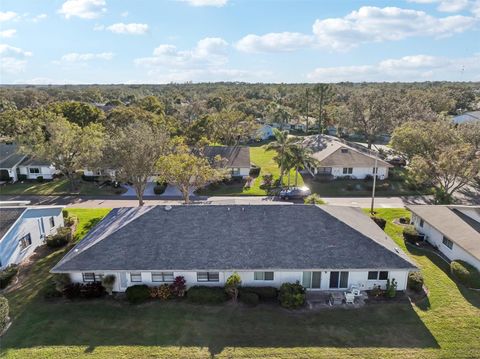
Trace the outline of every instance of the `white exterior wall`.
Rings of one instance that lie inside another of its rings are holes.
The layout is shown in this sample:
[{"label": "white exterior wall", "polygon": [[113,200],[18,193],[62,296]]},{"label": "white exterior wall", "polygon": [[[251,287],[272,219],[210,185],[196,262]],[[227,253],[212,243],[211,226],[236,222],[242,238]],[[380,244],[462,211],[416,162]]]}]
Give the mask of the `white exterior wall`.
[{"label": "white exterior wall", "polygon": [[10,178],[12,178],[12,181],[15,182],[18,180],[17,171],[17,166],[15,166],[11,168],[0,168],[1,169],[3,170],[7,170]]},{"label": "white exterior wall", "polygon": [[240,175],[243,177],[245,177],[249,176],[250,170],[250,168],[240,168]]},{"label": "white exterior wall", "polygon": [[[373,167],[353,167],[352,174],[343,174],[343,167],[332,167],[332,172],[331,174],[335,177],[339,177],[352,176],[358,179],[364,179],[367,175],[373,176]],[[378,179],[384,179],[388,178],[388,167],[378,167]]]},{"label": "white exterior wall", "polygon": [[[267,286],[279,288],[282,284],[288,282],[293,283],[298,282],[302,283],[303,271],[274,271],[274,280],[266,280],[264,281],[254,280],[254,271],[236,271],[241,277],[243,286]],[[142,282],[130,282],[130,272],[94,272],[97,274],[114,274],[117,279],[113,290],[123,292],[129,286],[144,284],[150,286],[160,286],[163,282],[151,282],[151,272],[141,271],[131,273],[141,273],[142,278]],[[352,286],[357,286],[364,290],[371,290],[375,285],[379,285],[383,288],[386,288],[386,280],[380,280],[374,281],[368,280],[368,271],[362,270],[345,270],[349,272],[348,289]],[[219,271],[219,282],[197,282],[197,272],[193,271],[174,271],[174,277],[181,276],[185,278],[187,287],[196,286],[224,286],[226,279],[235,271]],[[389,279],[394,278],[398,284],[396,289],[402,291],[406,289],[408,273],[408,270],[398,270],[394,271],[389,271]],[[329,289],[330,275],[330,271],[321,271],[321,281],[320,290],[344,290],[347,288]],[[70,273],[72,282],[83,282],[82,272]],[[123,288],[120,285],[120,277],[125,273],[127,286]]]},{"label": "white exterior wall", "polygon": [[476,267],[480,272],[480,259],[476,258],[455,243],[453,243],[452,250],[443,244],[443,234],[425,221],[422,228],[420,225],[421,218],[413,213],[412,216],[412,220],[413,224],[419,233],[424,234],[427,241],[439,250],[448,258],[451,260],[462,260]]},{"label": "white exterior wall", "polygon": [[[48,180],[53,179],[53,175],[57,172],[54,166],[20,166],[19,169],[20,174],[23,174],[27,176],[27,179],[35,179],[40,176]],[[30,173],[30,168],[38,168],[40,169],[40,173]]]}]

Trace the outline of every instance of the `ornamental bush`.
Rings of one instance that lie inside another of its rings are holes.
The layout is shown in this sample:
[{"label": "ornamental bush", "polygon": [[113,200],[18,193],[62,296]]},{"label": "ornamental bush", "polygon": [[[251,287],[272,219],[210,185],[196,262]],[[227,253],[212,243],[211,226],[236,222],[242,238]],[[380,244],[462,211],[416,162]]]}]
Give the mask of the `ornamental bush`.
[{"label": "ornamental bush", "polygon": [[15,276],[18,272],[18,265],[14,264],[11,264],[0,272],[0,289],[3,289],[7,287],[11,282]]},{"label": "ornamental bush", "polygon": [[418,233],[418,232],[413,225],[409,225],[404,227],[403,232],[404,241],[414,244],[422,240],[423,236]]},{"label": "ornamental bush", "polygon": [[385,230],[386,224],[386,220],[382,218],[374,216],[371,216],[371,219],[383,230]]},{"label": "ornamental bush", "polygon": [[71,229],[67,227],[59,227],[56,234],[49,236],[47,236],[46,243],[48,247],[53,248],[57,248],[61,247],[65,245],[70,241],[72,233]]},{"label": "ornamental bush", "polygon": [[8,300],[4,296],[0,296],[0,332],[3,332],[7,326],[7,325],[9,321],[9,305]]},{"label": "ornamental bush", "polygon": [[187,300],[193,303],[200,304],[217,304],[225,302],[227,299],[227,295],[223,287],[194,286],[190,288],[187,292]]},{"label": "ornamental bush", "polygon": [[393,277],[391,281],[389,280],[391,279],[387,279],[387,282],[385,294],[388,298],[394,298],[396,295],[397,287],[397,283],[395,279]]},{"label": "ornamental bush", "polygon": [[225,290],[228,295],[236,302],[238,297],[238,289],[241,284],[241,278],[238,273],[234,272],[233,274],[229,276],[225,284]]},{"label": "ornamental bush", "polygon": [[116,280],[116,276],[114,275],[107,275],[102,278],[102,285],[105,289],[108,294],[111,295],[112,295],[114,285]]},{"label": "ornamental bush", "polygon": [[305,290],[301,284],[297,281],[296,283],[285,283],[280,287],[279,294],[279,299],[281,306],[291,309],[295,309],[301,307],[305,304]]},{"label": "ornamental bush", "polygon": [[171,286],[167,284],[164,284],[157,287],[151,287],[149,288],[150,292],[150,297],[152,298],[156,298],[162,300],[167,300],[171,298],[172,296]]},{"label": "ornamental bush", "polygon": [[239,296],[239,300],[243,303],[250,306],[254,306],[258,305],[259,301],[259,297],[257,294],[250,292],[241,292]]},{"label": "ornamental bush", "polygon": [[480,274],[478,270],[467,262],[459,260],[455,260],[450,263],[451,272],[456,279],[464,285],[469,288],[480,289]]},{"label": "ornamental bush", "polygon": [[170,287],[172,295],[176,297],[182,297],[185,295],[186,289],[186,281],[184,277],[182,276],[176,276],[173,283],[171,283]]},{"label": "ornamental bush", "polygon": [[322,199],[321,199],[319,195],[314,193],[304,198],[304,203],[307,204],[316,204],[320,205],[325,204],[327,203]]},{"label": "ornamental bush", "polygon": [[128,301],[132,304],[138,304],[143,302],[150,298],[150,291],[148,286],[144,285],[133,285],[135,286],[128,287],[126,291],[126,296]]},{"label": "ornamental bush", "polygon": [[259,298],[260,301],[276,301],[278,296],[278,292],[277,288],[265,286],[266,287],[242,287],[239,289],[240,293],[240,297],[243,293],[247,292],[256,294]]},{"label": "ornamental bush", "polygon": [[62,292],[65,297],[69,299],[73,299],[80,298],[89,299],[102,297],[105,293],[105,289],[100,282],[94,282],[92,283],[83,284],[81,283],[72,283],[65,286]]},{"label": "ornamental bush", "polygon": [[57,289],[56,283],[52,280],[53,281],[48,281],[44,288],[42,292],[45,299],[49,300],[52,299],[62,297],[62,292],[58,290]]},{"label": "ornamental bush", "polygon": [[424,280],[422,275],[421,272],[413,272],[409,273],[407,284],[408,288],[418,293],[422,291],[423,289]]}]

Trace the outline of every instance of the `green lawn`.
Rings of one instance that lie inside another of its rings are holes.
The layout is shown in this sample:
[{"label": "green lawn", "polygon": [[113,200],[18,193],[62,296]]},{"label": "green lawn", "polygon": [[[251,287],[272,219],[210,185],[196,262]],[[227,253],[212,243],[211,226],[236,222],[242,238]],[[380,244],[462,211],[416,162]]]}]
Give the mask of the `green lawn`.
[{"label": "green lawn", "polygon": [[[435,258],[416,251],[407,251],[421,268],[430,292],[428,299],[417,305],[407,303],[373,304],[356,310],[335,309],[316,312],[290,312],[275,306],[263,306],[247,308],[230,304],[206,307],[173,302],[166,303],[154,302],[133,306],[112,299],[70,302],[62,300],[49,303],[37,294],[48,277],[48,270],[64,253],[60,250],[37,262],[21,288],[7,295],[11,304],[14,323],[2,341],[2,349],[7,357],[16,358],[34,357],[57,358],[95,357],[106,358],[163,357],[207,358],[215,355],[219,357],[272,358],[315,357],[330,358],[335,357],[470,358],[477,357],[480,352],[480,295],[457,285],[444,271],[445,266]],[[79,217],[78,239],[93,224],[109,210],[71,210],[71,213]],[[380,209],[379,215],[389,220],[386,230],[404,250],[400,227],[391,223],[391,219],[408,214],[404,209]]]},{"label": "green lawn", "polygon": [[55,180],[39,183],[35,181],[24,181],[24,183],[19,182],[12,184],[0,185],[0,195],[67,195],[71,194],[84,195],[113,195],[117,194],[115,190],[112,186],[104,186],[101,188],[93,182],[80,181],[79,183],[78,190],[72,193],[70,190],[68,181],[65,179],[55,179]]},{"label": "green lawn", "polygon": [[[265,145],[260,146],[250,146],[250,152],[251,162],[261,168],[260,174],[255,180],[252,187],[248,189],[243,187],[243,183],[236,183],[227,185],[223,184],[218,188],[214,190],[203,190],[199,191],[199,194],[206,195],[233,195],[256,196],[263,196],[267,195],[267,190],[260,188],[262,181],[262,175],[269,173],[273,175],[275,180],[279,179],[280,170],[277,164],[273,159],[276,153],[273,151],[265,151]],[[295,170],[290,171],[291,185],[294,185],[295,175]],[[298,185],[302,187],[304,183],[302,177],[299,173],[298,178]],[[288,176],[284,176],[283,182],[286,186],[288,182]]]}]

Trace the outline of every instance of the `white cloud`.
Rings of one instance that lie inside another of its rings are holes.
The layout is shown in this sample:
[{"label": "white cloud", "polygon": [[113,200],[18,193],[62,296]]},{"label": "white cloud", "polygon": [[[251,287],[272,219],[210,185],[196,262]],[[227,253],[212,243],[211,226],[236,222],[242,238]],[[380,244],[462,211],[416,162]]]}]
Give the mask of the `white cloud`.
[{"label": "white cloud", "polygon": [[16,29],[8,29],[0,31],[0,38],[9,38],[13,37],[16,33]]},{"label": "white cloud", "polygon": [[419,55],[407,56],[396,59],[387,59],[373,65],[348,66],[328,67],[320,67],[307,74],[307,78],[312,81],[321,82],[338,82],[347,81],[351,82],[376,81],[428,81],[426,80],[439,81],[447,80],[454,81],[462,80],[475,81],[480,80],[480,53],[470,57],[453,59],[424,55]]},{"label": "white cloud", "polygon": [[109,60],[113,59],[114,55],[114,54],[110,52],[96,53],[78,53],[72,52],[74,53],[68,53],[62,56],[61,58],[61,62],[67,62],[71,63],[76,62],[85,62],[95,60]]},{"label": "white cloud", "polygon": [[16,13],[12,11],[7,11],[5,12],[0,12],[0,22],[3,22],[15,19],[18,16],[17,13]]},{"label": "white cloud", "polygon": [[178,1],[187,2],[189,5],[197,7],[210,6],[217,7],[221,7],[227,4],[228,0],[180,0]]},{"label": "white cloud", "polygon": [[129,24],[121,23],[117,23],[106,27],[95,27],[95,29],[100,30],[101,30],[105,29],[114,33],[121,34],[133,34],[138,35],[145,34],[148,30],[148,26],[147,24],[135,23],[127,23]]},{"label": "white cloud", "polygon": [[178,50],[175,45],[163,44],[154,49],[152,57],[139,58],[135,59],[135,64],[140,66],[151,67],[166,66],[176,68],[185,68],[203,66],[221,65],[227,62],[226,52],[228,45],[226,41],[220,38],[205,38],[200,40],[194,48],[190,50]]},{"label": "white cloud", "polygon": [[250,34],[244,37],[237,42],[236,47],[238,50],[246,52],[288,52],[297,50],[309,46],[314,42],[314,36],[295,32],[283,32],[281,33],[269,33],[261,36],[252,34]]},{"label": "white cloud", "polygon": [[313,32],[317,37],[318,45],[332,48],[336,50],[345,50],[363,43],[401,40],[412,36],[424,36],[443,37],[462,32],[474,26],[477,21],[471,17],[457,15],[440,18],[433,17],[425,12],[394,7],[379,8],[366,6],[354,11],[342,18],[332,18],[321,20],[316,20],[313,26]]},{"label": "white cloud", "polygon": [[42,21],[40,20],[44,20],[48,17],[47,14],[43,13],[38,15],[37,15],[32,18],[32,21],[36,23],[37,22]]},{"label": "white cloud", "polygon": [[68,19],[72,17],[78,17],[84,19],[91,19],[98,18],[102,13],[106,11],[106,0],[68,0],[63,3],[62,7],[57,11]]},{"label": "white cloud", "polygon": [[129,13],[128,11],[125,11],[121,13],[120,16],[126,18],[124,17],[128,17]]},{"label": "white cloud", "polygon": [[27,58],[32,56],[32,53],[24,50],[20,48],[5,44],[0,44],[0,72],[11,73],[18,73],[24,71],[26,67],[27,63]]}]

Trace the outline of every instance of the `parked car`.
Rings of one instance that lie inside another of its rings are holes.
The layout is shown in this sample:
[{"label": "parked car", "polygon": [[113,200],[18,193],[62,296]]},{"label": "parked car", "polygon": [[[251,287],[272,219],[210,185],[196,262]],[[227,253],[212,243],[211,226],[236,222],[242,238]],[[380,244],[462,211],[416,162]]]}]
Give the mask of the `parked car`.
[{"label": "parked car", "polygon": [[402,167],[406,166],[406,161],[403,157],[397,156],[393,156],[391,157],[387,157],[387,162],[394,166],[398,167]]},{"label": "parked car", "polygon": [[307,187],[289,187],[291,188],[283,189],[279,194],[280,198],[283,200],[298,199],[302,199],[310,195],[311,193],[310,189]]}]

